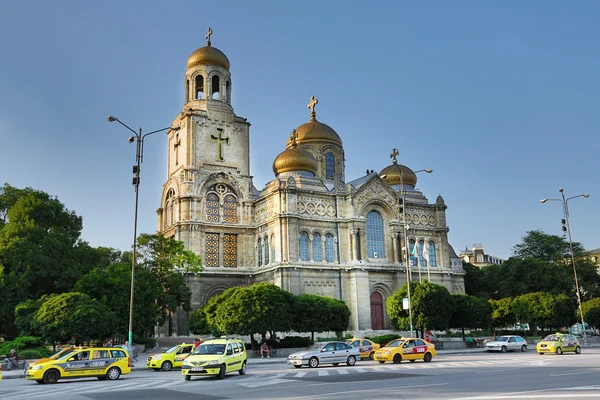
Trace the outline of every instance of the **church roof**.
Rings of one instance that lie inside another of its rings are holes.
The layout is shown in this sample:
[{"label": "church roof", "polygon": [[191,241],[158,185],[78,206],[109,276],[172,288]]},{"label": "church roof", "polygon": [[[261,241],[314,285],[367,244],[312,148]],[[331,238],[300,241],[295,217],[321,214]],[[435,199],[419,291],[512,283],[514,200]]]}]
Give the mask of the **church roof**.
[{"label": "church roof", "polygon": [[[331,143],[342,146],[342,141],[339,135],[329,126],[316,120],[316,115],[314,108],[319,101],[312,95],[307,108],[311,109],[310,118],[309,122],[303,124],[296,128],[295,130],[297,134],[296,141],[298,145],[313,142],[322,142]],[[292,146],[291,136],[287,144],[288,149]]]},{"label": "church roof", "polygon": [[448,243],[448,249],[450,257],[451,258],[459,258],[452,246]]},{"label": "church roof", "polygon": [[187,64],[188,69],[198,65],[214,65],[222,67],[228,70],[230,69],[230,62],[224,53],[218,49],[211,46],[210,37],[212,33],[210,26],[206,36],[207,42],[205,47],[200,48],[195,51],[188,57]]},{"label": "church roof", "polygon": [[346,184],[351,185],[356,188],[360,187],[363,184],[372,176],[377,174],[373,172],[356,179]]}]

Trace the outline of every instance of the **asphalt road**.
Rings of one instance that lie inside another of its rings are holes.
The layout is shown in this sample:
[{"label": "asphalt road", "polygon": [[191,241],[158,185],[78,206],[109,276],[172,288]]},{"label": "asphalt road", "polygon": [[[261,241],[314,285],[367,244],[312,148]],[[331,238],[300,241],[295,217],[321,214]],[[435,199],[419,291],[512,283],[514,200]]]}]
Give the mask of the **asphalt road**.
[{"label": "asphalt road", "polygon": [[0,380],[0,398],[21,399],[56,399],[69,400],[90,399],[99,400],[120,398],[137,399],[219,400],[224,399],[292,399],[296,400],[315,399],[442,399],[465,400],[520,399],[600,399],[600,348],[589,348],[581,354],[547,355],[541,356],[531,351],[524,353],[480,353],[440,355],[430,363],[421,362],[394,364],[379,364],[373,361],[361,361],[355,366],[324,366],[314,369],[305,368],[297,369],[285,364],[249,364],[247,375],[230,374],[222,381],[203,377],[184,382],[180,371],[160,372],[137,370],[115,381],[100,381],[93,379],[65,380],[53,385],[42,385],[22,379]]}]

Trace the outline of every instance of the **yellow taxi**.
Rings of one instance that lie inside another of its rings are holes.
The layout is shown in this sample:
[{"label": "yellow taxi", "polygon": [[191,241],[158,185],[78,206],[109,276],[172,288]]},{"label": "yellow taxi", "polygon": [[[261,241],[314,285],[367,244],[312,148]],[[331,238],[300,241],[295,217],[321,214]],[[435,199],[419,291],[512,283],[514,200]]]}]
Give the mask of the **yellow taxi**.
[{"label": "yellow taxi", "polygon": [[96,377],[101,380],[116,380],[123,374],[129,374],[131,370],[128,353],[124,349],[116,348],[91,347],[93,348],[77,349],[72,351],[54,360],[49,360],[37,363],[28,367],[25,373],[26,379],[30,380],[34,380],[40,383],[56,383],[59,379],[70,378]]},{"label": "yellow taxi", "polygon": [[541,355],[545,353],[555,353],[560,356],[564,352],[573,352],[577,354],[581,354],[581,348],[577,338],[573,335],[569,334],[555,333],[545,337],[543,341],[537,343],[536,348],[537,352]]},{"label": "yellow taxi", "polygon": [[224,338],[222,338],[205,341],[194,350],[193,354],[184,360],[182,368],[182,373],[186,381],[190,381],[192,376],[201,376],[216,375],[218,379],[223,379],[226,373],[237,371],[241,375],[246,375],[246,366],[247,354],[244,343],[241,340]]},{"label": "yellow taxi", "polygon": [[413,362],[421,359],[429,363],[436,354],[435,346],[432,344],[418,338],[400,338],[394,340],[375,352],[374,359],[380,363],[384,363],[387,361],[391,361],[396,364],[400,363],[401,361],[406,360]]},{"label": "yellow taxi", "polygon": [[364,360],[368,359],[373,360],[374,358],[375,351],[379,349],[380,345],[371,341],[367,339],[361,338],[353,338],[345,340],[346,343],[355,348],[358,348],[362,359]]},{"label": "yellow taxi", "polygon": [[163,353],[158,354],[148,357],[146,363],[146,367],[159,371],[159,370],[168,371],[174,368],[180,368],[185,360],[192,352],[195,345],[183,343],[178,345],[177,345],[170,348]]},{"label": "yellow taxi", "polygon": [[74,350],[74,348],[66,347],[61,349],[51,356],[50,357],[33,360],[29,362],[27,362],[27,368],[28,366],[32,366],[49,360],[55,360],[70,352]]},{"label": "yellow taxi", "polygon": [[2,380],[2,367],[0,364],[0,380]]}]

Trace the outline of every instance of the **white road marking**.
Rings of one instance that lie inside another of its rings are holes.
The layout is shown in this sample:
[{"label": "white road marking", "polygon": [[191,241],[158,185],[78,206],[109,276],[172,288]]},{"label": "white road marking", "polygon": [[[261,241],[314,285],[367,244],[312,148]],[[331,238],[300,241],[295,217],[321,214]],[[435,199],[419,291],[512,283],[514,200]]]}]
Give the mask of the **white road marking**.
[{"label": "white road marking", "polygon": [[318,373],[319,376],[328,376],[329,374],[330,373],[326,370],[319,370]]},{"label": "white road marking", "polygon": [[305,372],[299,372],[295,375],[293,376],[295,377],[299,377],[297,378],[303,377],[309,372],[303,371]]},{"label": "white road marking", "polygon": [[350,374],[351,373],[347,370],[339,370],[338,373],[342,375],[346,374]]},{"label": "white road marking", "polygon": [[425,387],[430,387],[437,386],[448,385],[448,383],[438,383],[436,384],[413,385],[407,386],[401,386],[390,388],[382,389],[372,388],[361,390],[356,390],[339,392],[318,394],[306,395],[307,396],[290,397],[286,398],[289,400],[300,399],[309,399],[321,397],[329,397],[342,395],[347,394],[353,394],[361,392],[367,393],[371,397],[378,392],[395,392],[399,390],[405,389]]},{"label": "white road marking", "polygon": [[[358,373],[363,373],[367,372],[367,370],[363,368],[357,368],[354,370]],[[342,370],[337,371],[341,373]]]},{"label": "white road marking", "polygon": [[294,382],[293,380],[287,379],[268,379],[264,380],[259,380],[250,382],[246,382],[238,383],[239,385],[244,386],[250,388],[254,388],[264,386],[272,385],[281,384],[289,382]]},{"label": "white road marking", "polygon": [[587,371],[589,372],[575,372],[569,373],[555,374],[551,374],[548,376],[554,377],[559,376],[576,375],[589,374],[593,372],[591,371]]}]

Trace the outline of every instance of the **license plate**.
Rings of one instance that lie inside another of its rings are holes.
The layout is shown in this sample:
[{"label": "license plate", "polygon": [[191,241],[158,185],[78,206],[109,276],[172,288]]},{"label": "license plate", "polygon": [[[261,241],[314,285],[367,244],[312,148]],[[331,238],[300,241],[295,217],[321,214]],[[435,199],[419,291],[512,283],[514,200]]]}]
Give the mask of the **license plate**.
[{"label": "license plate", "polygon": [[205,369],[202,367],[193,367],[192,366],[191,371],[202,371]]}]

